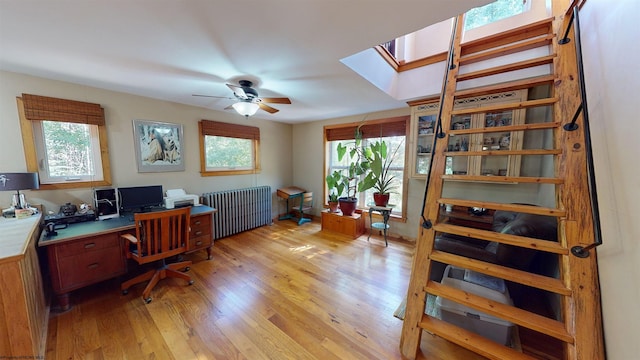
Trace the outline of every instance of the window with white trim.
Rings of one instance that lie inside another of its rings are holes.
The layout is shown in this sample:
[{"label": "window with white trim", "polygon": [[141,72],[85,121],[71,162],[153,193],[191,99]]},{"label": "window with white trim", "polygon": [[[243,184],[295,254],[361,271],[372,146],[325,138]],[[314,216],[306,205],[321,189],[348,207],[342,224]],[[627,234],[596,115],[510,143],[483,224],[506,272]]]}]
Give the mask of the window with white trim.
[{"label": "window with white trim", "polygon": [[110,175],[105,121],[103,108],[98,104],[26,94],[18,98],[20,119],[28,171],[38,171],[41,188],[47,189],[64,188],[74,188],[110,185]]},{"label": "window with white trim", "polygon": [[[406,218],[405,204],[407,196],[407,189],[405,185],[406,175],[405,171],[406,129],[409,119],[408,115],[394,118],[367,121],[360,129],[363,136],[361,146],[368,146],[370,142],[385,141],[389,152],[398,147],[398,152],[390,169],[394,177],[393,184],[394,190],[391,194],[389,204],[394,205],[392,214]],[[348,154],[343,157],[342,161],[338,160],[337,147],[339,143],[346,145],[355,140],[355,130],[359,123],[357,124],[345,124],[330,126],[325,126],[325,147],[326,151],[325,176],[336,170],[347,172],[350,161]],[[358,200],[357,207],[362,209],[367,208],[373,203],[373,194],[376,190],[372,188],[357,194]],[[346,193],[340,196],[347,196]]]}]

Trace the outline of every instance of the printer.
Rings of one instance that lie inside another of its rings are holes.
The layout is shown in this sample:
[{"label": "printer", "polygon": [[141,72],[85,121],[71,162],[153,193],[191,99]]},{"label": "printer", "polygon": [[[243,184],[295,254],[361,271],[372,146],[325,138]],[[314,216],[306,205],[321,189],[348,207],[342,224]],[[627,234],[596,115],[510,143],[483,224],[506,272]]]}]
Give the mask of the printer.
[{"label": "printer", "polygon": [[199,205],[199,195],[187,194],[184,189],[171,189],[166,191],[166,197],[164,197],[164,205],[166,209],[171,209],[181,207],[190,206],[194,206]]}]

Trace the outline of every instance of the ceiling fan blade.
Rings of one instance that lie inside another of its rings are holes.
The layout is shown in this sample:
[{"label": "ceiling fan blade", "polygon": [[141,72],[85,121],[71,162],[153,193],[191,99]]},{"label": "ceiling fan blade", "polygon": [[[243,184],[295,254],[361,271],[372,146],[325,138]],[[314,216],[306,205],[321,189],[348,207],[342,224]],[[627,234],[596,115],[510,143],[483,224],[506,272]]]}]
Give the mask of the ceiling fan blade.
[{"label": "ceiling fan blade", "polygon": [[233,104],[230,105],[224,108],[224,110],[228,110],[233,109]]},{"label": "ceiling fan blade", "polygon": [[266,98],[261,98],[261,101],[265,103],[287,104],[291,104],[291,102],[289,98],[283,97],[274,98],[272,97],[264,97]]},{"label": "ceiling fan blade", "polygon": [[272,114],[278,112],[279,110],[265,104],[261,102],[258,103],[258,104],[261,109],[268,112]]},{"label": "ceiling fan blade", "polygon": [[216,96],[210,95],[196,94],[192,94],[192,96],[199,97],[216,98],[229,99],[233,99],[233,98],[226,96]]},{"label": "ceiling fan blade", "polygon": [[242,99],[247,99],[248,97],[242,87],[230,84],[226,84],[234,93],[236,96]]}]

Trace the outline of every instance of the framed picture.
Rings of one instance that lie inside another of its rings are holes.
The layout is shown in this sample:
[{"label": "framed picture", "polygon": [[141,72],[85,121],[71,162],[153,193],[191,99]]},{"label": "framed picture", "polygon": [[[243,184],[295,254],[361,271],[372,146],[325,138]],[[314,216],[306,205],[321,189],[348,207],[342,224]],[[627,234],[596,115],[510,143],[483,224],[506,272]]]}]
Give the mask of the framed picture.
[{"label": "framed picture", "polygon": [[183,156],[184,150],[182,125],[144,120],[133,120],[134,134],[134,143],[138,172],[160,172],[183,171],[185,169]]}]

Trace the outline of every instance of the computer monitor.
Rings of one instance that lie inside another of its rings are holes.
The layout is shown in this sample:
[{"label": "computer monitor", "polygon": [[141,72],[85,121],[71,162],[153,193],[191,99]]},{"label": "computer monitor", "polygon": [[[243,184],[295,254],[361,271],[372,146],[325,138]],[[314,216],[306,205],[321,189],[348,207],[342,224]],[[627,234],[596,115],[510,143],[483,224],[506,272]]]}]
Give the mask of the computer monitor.
[{"label": "computer monitor", "polygon": [[149,211],[153,208],[162,206],[163,200],[163,191],[161,185],[153,185],[149,186],[125,187],[118,187],[120,203],[122,212],[144,212]]}]

